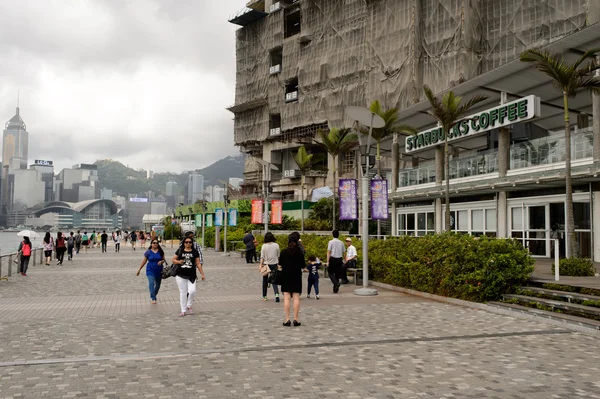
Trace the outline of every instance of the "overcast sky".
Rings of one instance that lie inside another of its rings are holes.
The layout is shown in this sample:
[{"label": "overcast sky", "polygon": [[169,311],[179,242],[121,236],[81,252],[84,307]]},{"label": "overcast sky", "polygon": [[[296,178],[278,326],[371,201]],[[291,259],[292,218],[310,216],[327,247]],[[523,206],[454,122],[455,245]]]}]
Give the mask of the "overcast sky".
[{"label": "overcast sky", "polygon": [[240,153],[233,145],[233,114],[224,109],[233,103],[235,86],[235,26],[226,21],[244,6],[244,0],[2,0],[0,6],[0,119],[4,123],[14,116],[18,91],[20,91],[20,111],[29,132],[29,161],[36,159],[54,160],[56,171],[80,163],[92,163],[99,159],[111,158],[135,168],[177,172],[204,167],[226,156]]}]

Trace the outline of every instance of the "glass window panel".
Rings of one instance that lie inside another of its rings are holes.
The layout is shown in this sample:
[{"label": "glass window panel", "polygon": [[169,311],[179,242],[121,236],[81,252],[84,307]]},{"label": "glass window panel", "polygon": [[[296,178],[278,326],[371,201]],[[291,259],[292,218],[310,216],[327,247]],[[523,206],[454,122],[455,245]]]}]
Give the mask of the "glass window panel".
[{"label": "glass window panel", "polygon": [[435,216],[433,212],[428,212],[427,215],[427,230],[432,231],[436,230],[435,229]]},{"label": "glass window panel", "polygon": [[472,230],[483,230],[484,222],[483,217],[484,211],[482,210],[473,210],[471,214],[472,228]]},{"label": "glass window panel", "polygon": [[413,233],[415,229],[415,214],[407,214],[407,230],[409,234]]},{"label": "glass window panel", "polygon": [[426,231],[422,230],[418,230],[417,232],[417,236],[424,236],[426,235]]},{"label": "glass window panel", "polygon": [[533,206],[528,208],[529,214],[529,229],[546,229],[546,217],[545,206]]},{"label": "glass window panel", "polygon": [[458,227],[457,229],[461,231],[467,231],[468,229],[468,211],[464,210],[466,211],[458,211],[458,219],[457,223]]},{"label": "glass window panel", "polygon": [[496,209],[489,209],[485,211],[486,215],[486,228],[485,226],[486,231],[492,231],[495,235],[496,227]]},{"label": "glass window panel", "polygon": [[[455,230],[456,222],[456,216],[454,211],[451,211],[450,214],[450,230]],[[444,226],[446,226],[445,223],[445,214],[444,212],[442,216],[444,221]]]},{"label": "glass window panel", "polygon": [[418,213],[417,216],[417,229],[421,230],[425,230],[426,228],[426,214],[424,213]]},{"label": "glass window panel", "polygon": [[590,229],[591,223],[590,208],[589,203],[574,203],[574,215],[575,229]]},{"label": "glass window panel", "polygon": [[398,217],[398,230],[401,231],[405,231],[406,229],[406,215],[404,214],[399,214]]},{"label": "glass window panel", "polygon": [[514,207],[516,208],[511,208],[511,226],[512,230],[521,230],[523,229],[522,220],[522,208],[518,207]]}]

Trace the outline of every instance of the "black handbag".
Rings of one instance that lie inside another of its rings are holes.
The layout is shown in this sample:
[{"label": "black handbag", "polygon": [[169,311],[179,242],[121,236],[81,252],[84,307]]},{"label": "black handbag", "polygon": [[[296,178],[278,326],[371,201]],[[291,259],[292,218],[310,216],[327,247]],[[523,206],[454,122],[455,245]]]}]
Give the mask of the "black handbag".
[{"label": "black handbag", "polygon": [[282,277],[282,272],[276,268],[270,272],[268,276],[268,283],[272,285],[281,285]]},{"label": "black handbag", "polygon": [[167,278],[176,276],[176,275],[179,265],[173,264],[170,265],[165,262],[161,274],[162,279],[167,279]]}]

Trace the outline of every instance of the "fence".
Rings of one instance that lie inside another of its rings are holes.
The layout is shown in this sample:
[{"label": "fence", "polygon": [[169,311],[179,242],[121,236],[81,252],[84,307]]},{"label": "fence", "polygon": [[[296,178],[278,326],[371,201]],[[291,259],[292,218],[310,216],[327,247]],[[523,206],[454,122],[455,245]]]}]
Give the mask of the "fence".
[{"label": "fence", "polygon": [[[18,252],[14,252],[8,254],[0,255],[0,280],[4,279],[5,280],[12,276],[14,266],[18,272],[19,265],[18,262],[20,257],[18,256]],[[30,260],[30,265],[35,266],[43,263],[44,253],[43,248],[36,248],[32,250],[32,254]],[[7,274],[5,276],[4,271],[7,270]],[[13,262],[17,259],[17,263]]]}]

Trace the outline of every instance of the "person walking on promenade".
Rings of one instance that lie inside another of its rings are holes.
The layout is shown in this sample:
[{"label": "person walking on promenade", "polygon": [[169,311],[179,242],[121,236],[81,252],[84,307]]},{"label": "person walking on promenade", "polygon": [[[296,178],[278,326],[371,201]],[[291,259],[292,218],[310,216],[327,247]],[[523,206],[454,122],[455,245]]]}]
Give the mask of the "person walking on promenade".
[{"label": "person walking on promenade", "polygon": [[55,250],[57,259],[57,265],[62,265],[64,258],[64,253],[65,253],[67,249],[66,245],[66,241],[62,234],[62,232],[58,232],[57,234],[57,238],[55,242],[55,246],[56,246]]},{"label": "person walking on promenade", "polygon": [[102,252],[107,252],[107,247],[108,235],[104,229],[103,232],[101,236],[101,240]]},{"label": "person walking on promenade", "polygon": [[120,230],[119,232],[118,230],[115,235],[114,241],[115,243],[115,252],[120,252],[121,234]]},{"label": "person walking on promenade", "polygon": [[255,252],[256,251],[254,242],[255,238],[252,234],[250,230],[248,230],[243,238],[243,242],[246,246],[246,262],[247,264],[254,263],[253,260]]},{"label": "person walking on promenade", "polygon": [[45,265],[49,266],[52,258],[52,254],[54,247],[54,241],[50,233],[51,232],[46,232],[43,241],[43,247],[45,259]]},{"label": "person walking on promenade", "polygon": [[142,231],[140,231],[139,234],[140,247],[143,248],[145,247],[146,237],[145,233]]},{"label": "person walking on promenade", "polygon": [[82,240],[82,236],[79,229],[78,231],[77,229],[77,233],[75,236],[75,253],[78,254],[79,254],[81,247]]},{"label": "person walking on promenade", "polygon": [[300,233],[296,231],[289,233],[294,236],[298,243],[298,246],[301,251],[304,256],[305,254],[305,249],[303,245],[302,241],[300,237]]},{"label": "person walking on promenade", "polygon": [[291,326],[290,315],[290,302],[293,298],[294,314],[294,318],[293,322],[294,326],[300,326],[299,318],[300,302],[300,297],[302,290],[302,270],[306,268],[304,256],[298,246],[297,236],[291,234],[288,238],[288,247],[282,251],[279,260],[279,264],[282,270],[281,289],[284,294],[284,305],[285,321],[283,323],[284,326]]},{"label": "person walking on promenade", "polygon": [[345,239],[345,243],[347,247],[345,257],[345,262],[341,274],[342,284],[348,284],[349,282],[347,275],[347,268],[356,268],[357,262],[357,252],[356,248],[352,244],[352,240],[349,236]]},{"label": "person walking on promenade", "polygon": [[130,234],[130,239],[133,250],[136,250],[136,246],[137,236],[136,231],[132,231]]},{"label": "person walking on promenade", "polygon": [[[259,268],[259,272],[263,266],[267,266],[272,271],[277,269],[280,255],[280,248],[276,241],[274,235],[270,232],[266,232],[264,239],[264,243],[261,249],[261,254]],[[267,301],[268,274],[262,278],[262,300]],[[276,302],[280,302],[278,285],[272,284]]]},{"label": "person walking on promenade", "polygon": [[327,260],[329,277],[333,284],[333,293],[338,293],[340,284],[341,269],[343,265],[343,257],[346,249],[344,245],[341,240],[339,240],[339,230],[333,230],[332,233],[333,239],[329,241],[328,245],[327,254]]},{"label": "person walking on promenade", "polygon": [[314,285],[315,299],[319,300],[319,276],[318,271],[321,267],[321,262],[318,258],[313,255],[308,256],[307,269],[308,273],[307,290],[307,298],[310,298],[311,289]]},{"label": "person walking on promenade", "polygon": [[197,277],[196,268],[200,273],[202,280],[206,280],[203,270],[199,252],[195,250],[193,245],[194,239],[186,237],[183,241],[183,246],[178,249],[172,260],[173,264],[180,265],[178,266],[175,279],[179,289],[180,295],[180,301],[181,311],[180,316],[184,316],[188,313],[193,313],[192,305],[196,294],[196,283]]},{"label": "person walking on promenade", "polygon": [[146,270],[146,274],[148,281],[151,300],[152,304],[156,304],[157,299],[157,295],[161,286],[163,265],[165,261],[165,255],[163,250],[157,240],[152,240],[150,248],[144,253],[144,258],[136,274],[138,277],[143,267],[147,264]]},{"label": "person walking on promenade", "polygon": [[32,245],[28,236],[24,236],[22,241],[19,246],[18,251],[18,255],[20,256],[19,271],[22,276],[27,276],[26,272],[27,272],[29,262],[32,252]]},{"label": "person walking on promenade", "polygon": [[85,253],[87,253],[89,244],[89,238],[86,231],[84,231],[82,238],[82,246],[84,247],[85,251]]},{"label": "person walking on promenade", "polygon": [[75,242],[74,233],[70,231],[70,235],[66,238],[67,247],[68,261],[72,261],[73,255],[73,251],[75,246]]},{"label": "person walking on promenade", "polygon": [[96,244],[96,233],[94,230],[90,236],[89,240],[90,242],[91,248],[95,248]]}]

